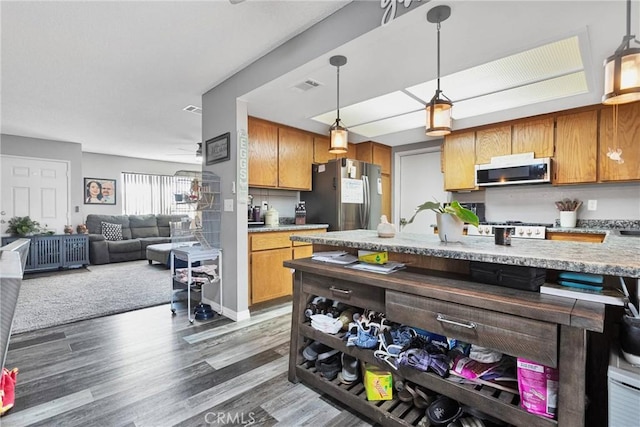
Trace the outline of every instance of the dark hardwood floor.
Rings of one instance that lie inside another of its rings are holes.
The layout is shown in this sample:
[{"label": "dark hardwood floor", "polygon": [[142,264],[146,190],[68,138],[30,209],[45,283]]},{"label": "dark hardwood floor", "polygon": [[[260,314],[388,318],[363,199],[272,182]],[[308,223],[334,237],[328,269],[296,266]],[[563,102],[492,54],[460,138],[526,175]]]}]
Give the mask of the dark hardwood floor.
[{"label": "dark hardwood floor", "polygon": [[208,425],[313,426],[371,426],[370,422],[347,409],[338,402],[302,384],[294,384],[287,381],[291,302],[253,309],[250,321],[236,323],[218,316],[210,321],[187,323],[185,303],[173,317],[166,305],[59,326],[12,336],[6,363],[7,368],[19,367],[15,406],[0,421],[0,426],[204,426]]}]

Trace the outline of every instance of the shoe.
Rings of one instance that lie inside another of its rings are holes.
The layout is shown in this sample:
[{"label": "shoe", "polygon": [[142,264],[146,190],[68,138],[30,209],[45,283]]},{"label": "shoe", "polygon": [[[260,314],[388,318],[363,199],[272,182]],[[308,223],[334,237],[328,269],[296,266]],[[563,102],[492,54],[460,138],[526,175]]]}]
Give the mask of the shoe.
[{"label": "shoe", "polygon": [[463,413],[462,409],[458,402],[446,396],[440,396],[428,407],[425,413],[431,425],[438,427],[442,426],[443,427],[457,420]]},{"label": "shoe", "polygon": [[319,342],[314,341],[303,350],[303,357],[308,361],[314,362],[318,358],[318,354],[325,353],[331,350],[331,347],[325,345]]},{"label": "shoe", "polygon": [[[336,350],[330,352],[319,355],[315,363],[316,370],[325,378],[330,381],[334,380],[337,377],[341,370],[341,360],[339,352]],[[327,357],[321,358],[321,356],[325,356],[329,353],[331,355]]]},{"label": "shoe", "polygon": [[15,368],[10,371],[4,367],[1,372],[0,383],[0,416],[4,415],[9,410],[14,406],[15,398],[15,388],[18,372],[18,368]]},{"label": "shoe", "polygon": [[359,363],[358,359],[348,354],[342,353],[341,360],[342,366],[342,370],[339,374],[339,378],[341,382],[346,384],[350,384],[354,382],[358,379],[358,371]]}]

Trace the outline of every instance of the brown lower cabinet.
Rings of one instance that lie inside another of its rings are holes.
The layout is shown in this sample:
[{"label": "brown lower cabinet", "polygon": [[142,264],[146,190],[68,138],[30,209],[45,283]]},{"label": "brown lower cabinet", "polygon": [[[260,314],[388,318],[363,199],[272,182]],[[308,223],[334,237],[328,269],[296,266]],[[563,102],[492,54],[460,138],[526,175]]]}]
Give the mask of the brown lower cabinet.
[{"label": "brown lower cabinet", "polygon": [[289,238],[292,234],[313,234],[325,232],[325,228],[308,230],[292,231],[257,232],[249,233],[249,305],[267,301],[292,294],[292,273],[290,269],[283,267],[284,261],[295,259],[310,257],[313,251],[312,245],[300,242],[291,242]]}]

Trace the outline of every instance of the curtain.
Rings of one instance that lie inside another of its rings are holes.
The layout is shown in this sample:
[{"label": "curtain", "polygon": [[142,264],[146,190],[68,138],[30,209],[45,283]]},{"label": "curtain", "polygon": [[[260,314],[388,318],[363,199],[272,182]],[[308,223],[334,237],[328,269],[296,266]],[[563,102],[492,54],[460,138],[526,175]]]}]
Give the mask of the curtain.
[{"label": "curtain", "polygon": [[172,214],[175,206],[175,194],[189,193],[191,179],[187,178],[163,175],[158,175],[134,173],[123,173],[123,214],[128,215],[153,214]]}]

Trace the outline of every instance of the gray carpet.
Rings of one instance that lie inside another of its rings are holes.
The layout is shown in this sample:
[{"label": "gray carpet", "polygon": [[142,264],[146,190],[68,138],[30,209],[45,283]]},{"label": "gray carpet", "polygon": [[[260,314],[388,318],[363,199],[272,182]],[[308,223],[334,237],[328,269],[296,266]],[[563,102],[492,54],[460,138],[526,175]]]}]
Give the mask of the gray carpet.
[{"label": "gray carpet", "polygon": [[20,291],[12,330],[14,334],[72,322],[171,302],[171,284],[170,271],[159,264],[149,265],[146,260],[137,261],[91,266],[82,269],[25,275]]}]

